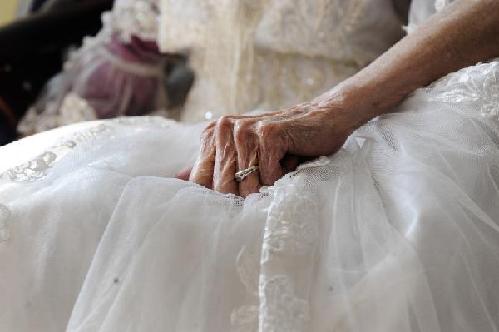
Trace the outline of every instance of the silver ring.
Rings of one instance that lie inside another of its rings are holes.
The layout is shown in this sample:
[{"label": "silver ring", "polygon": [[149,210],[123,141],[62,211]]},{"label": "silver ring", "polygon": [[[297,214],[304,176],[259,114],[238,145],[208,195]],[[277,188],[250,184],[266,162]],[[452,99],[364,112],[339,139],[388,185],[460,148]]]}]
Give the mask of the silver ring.
[{"label": "silver ring", "polygon": [[236,173],[235,174],[235,180],[238,182],[242,182],[246,177],[255,172],[259,170],[258,166],[251,166],[251,167],[241,170]]}]

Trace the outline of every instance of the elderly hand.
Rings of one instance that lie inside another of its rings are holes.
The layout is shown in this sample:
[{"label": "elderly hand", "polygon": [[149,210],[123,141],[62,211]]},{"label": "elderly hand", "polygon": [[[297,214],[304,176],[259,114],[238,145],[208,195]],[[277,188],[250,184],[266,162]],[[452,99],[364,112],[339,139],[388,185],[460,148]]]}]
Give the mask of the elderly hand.
[{"label": "elderly hand", "polygon": [[[389,112],[413,91],[453,71],[499,55],[499,1],[455,1],[427,22],[416,33],[408,35],[381,56],[359,72],[336,86],[332,90],[310,103],[299,105],[285,111],[255,116],[224,117],[207,127],[202,138],[201,153],[189,177],[192,181],[221,192],[238,194],[244,196],[257,191],[261,185],[271,185],[285,173],[296,166],[300,157],[314,157],[331,154],[340,148],[350,133],[360,125],[379,115]],[[252,173],[241,182],[235,182],[235,172],[259,165],[259,172]],[[188,171],[178,177],[187,179]]]},{"label": "elderly hand", "polygon": [[[347,112],[340,103],[327,103],[327,107],[318,102],[313,102],[299,105],[283,111],[253,116],[225,116],[207,126],[202,135],[201,142],[200,154],[190,173],[189,180],[222,193],[231,193],[242,196],[257,192],[262,185],[271,185],[282,176],[296,167],[302,157],[308,158],[331,154],[339,149],[353,129]],[[235,173],[253,166],[258,166],[258,170],[250,174],[238,183],[235,178]],[[188,171],[178,177],[187,179]]]}]

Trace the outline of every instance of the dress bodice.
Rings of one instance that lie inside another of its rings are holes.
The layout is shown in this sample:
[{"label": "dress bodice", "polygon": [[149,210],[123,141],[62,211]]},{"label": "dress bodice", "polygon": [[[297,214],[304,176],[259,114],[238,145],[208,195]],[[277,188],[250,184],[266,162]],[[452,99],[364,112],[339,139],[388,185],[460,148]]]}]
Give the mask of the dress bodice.
[{"label": "dress bodice", "polygon": [[162,38],[161,43],[166,50],[203,47],[207,47],[210,41],[223,37],[217,29],[228,29],[231,34],[240,29],[252,34],[251,40],[257,47],[287,54],[299,54],[311,57],[322,57],[358,63],[364,65],[372,60],[400,37],[400,22],[395,14],[391,0],[313,0],[309,1],[293,0],[228,1],[198,0],[179,1],[175,0],[163,0]]},{"label": "dress bodice", "polygon": [[197,75],[197,82],[186,108],[184,118],[190,120],[200,119],[207,110],[216,115],[245,112],[257,108],[278,108],[313,97],[354,73],[375,58],[401,37],[401,24],[393,9],[392,0],[262,0],[258,1],[236,0],[163,0],[160,36],[160,43],[164,51],[189,50],[192,62]]},{"label": "dress bodice", "polygon": [[[106,26],[119,33],[126,39],[133,34],[147,40],[158,40],[164,51],[176,51],[189,52],[197,77],[196,83],[185,108],[183,120],[196,120],[213,118],[228,113],[243,113],[257,108],[273,110],[312,98],[353,74],[378,56],[401,37],[401,23],[394,11],[392,0],[255,0],[118,0],[114,10],[105,17]],[[452,0],[413,0],[409,17],[409,31]]]}]

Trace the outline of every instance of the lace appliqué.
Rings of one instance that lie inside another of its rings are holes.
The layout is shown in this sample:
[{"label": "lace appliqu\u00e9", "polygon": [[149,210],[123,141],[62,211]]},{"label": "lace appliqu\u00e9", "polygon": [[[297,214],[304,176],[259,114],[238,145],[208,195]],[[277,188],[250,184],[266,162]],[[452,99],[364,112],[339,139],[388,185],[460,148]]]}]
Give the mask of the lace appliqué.
[{"label": "lace appliqu\u00e9", "polygon": [[37,180],[46,176],[48,170],[58,161],[71,151],[78,145],[94,140],[104,135],[108,138],[115,138],[115,129],[120,126],[130,126],[127,130],[142,131],[147,131],[150,127],[155,127],[163,129],[169,127],[176,122],[172,120],[168,120],[160,116],[138,116],[136,117],[127,117],[117,118],[110,120],[96,121],[89,129],[85,129],[75,132],[67,137],[59,144],[57,144],[30,161],[16,167],[10,169],[0,174],[0,178],[5,178],[15,182],[29,182]]},{"label": "lace appliqu\u00e9", "polygon": [[[312,248],[318,235],[318,231],[316,225],[306,213],[316,204],[311,200],[305,198],[293,202],[293,204],[286,204],[286,208],[273,209],[268,218],[264,236],[264,243],[262,259],[263,264],[273,259],[273,256],[285,253],[288,255],[304,255]],[[285,200],[287,197],[280,197],[275,200]]]},{"label": "lace appliqu\u00e9", "polygon": [[261,273],[259,285],[260,315],[259,329],[266,331],[306,331],[309,323],[309,280],[314,270],[314,257],[317,251],[317,240],[319,236],[319,215],[320,207],[313,190],[306,190],[306,176],[299,173],[307,169],[322,168],[330,162],[327,158],[320,158],[302,167],[291,176],[286,177],[276,183],[274,188],[270,189],[273,201],[270,206],[264,232],[261,261]]},{"label": "lace appliqu\u00e9", "polygon": [[8,177],[11,181],[18,182],[29,182],[43,177],[46,175],[46,171],[50,168],[57,158],[57,154],[51,151],[47,151],[30,161],[22,165],[13,168],[5,172],[4,176]]},{"label": "lace appliqu\u00e9", "polygon": [[302,332],[307,331],[306,327],[309,320],[309,306],[308,301],[298,298],[295,294],[295,289],[290,277],[283,275],[276,275],[269,279],[262,282],[261,289],[263,301],[261,305],[263,313],[260,326],[262,331],[283,332]]},{"label": "lace appliqu\u00e9", "polygon": [[59,109],[59,103],[56,101],[49,102],[43,113],[39,115],[37,108],[35,107],[30,108],[25,116],[21,121],[18,127],[19,132],[20,132],[26,136],[56,128],[61,126],[83,121],[89,121],[96,120],[97,118],[95,111],[85,100],[74,93],[68,93],[64,98]]},{"label": "lace appliqu\u00e9", "polygon": [[8,241],[10,238],[10,232],[8,222],[9,219],[11,214],[9,209],[4,205],[0,204],[0,243]]},{"label": "lace appliqu\u00e9", "polygon": [[246,304],[234,310],[231,314],[232,331],[242,332],[265,331],[306,331],[310,320],[308,299],[309,295],[309,277],[313,274],[317,240],[319,236],[318,215],[319,207],[312,190],[302,190],[309,185],[307,181],[311,173],[319,173],[330,168],[330,158],[322,157],[299,167],[297,171],[277,182],[274,187],[265,187],[261,193],[272,200],[265,225],[260,260],[255,254],[260,251],[244,247],[237,257],[236,268],[240,279],[246,290],[247,298]]},{"label": "lace appliqu\u00e9", "polygon": [[10,169],[1,174],[0,178],[6,178],[14,182],[33,182],[46,176],[48,171],[56,162],[62,158],[79,144],[91,139],[93,139],[105,131],[109,130],[109,126],[104,124],[100,124],[89,129],[78,132],[72,135],[71,138],[59,144],[54,146],[28,162]]},{"label": "lace appliqu\u00e9", "polygon": [[489,63],[480,63],[476,65],[462,69],[439,80],[423,90],[429,94],[429,100],[450,103],[472,103],[477,105],[479,110],[483,116],[490,117],[499,120],[499,63],[497,60]]}]

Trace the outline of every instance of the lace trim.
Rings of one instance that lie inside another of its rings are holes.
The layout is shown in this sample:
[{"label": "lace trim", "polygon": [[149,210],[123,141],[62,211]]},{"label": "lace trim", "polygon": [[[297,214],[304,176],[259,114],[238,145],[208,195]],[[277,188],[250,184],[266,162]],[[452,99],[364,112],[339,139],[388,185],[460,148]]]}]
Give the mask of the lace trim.
[{"label": "lace trim", "polygon": [[296,296],[294,284],[289,276],[285,275],[276,275],[266,280],[262,281],[261,290],[263,300],[261,305],[264,309],[261,321],[261,331],[286,332],[302,332],[307,331],[307,323],[310,319],[309,314],[309,302]]},{"label": "lace trim", "polygon": [[476,65],[462,69],[443,78],[433,83],[429,86],[423,89],[429,96],[428,100],[448,103],[452,104],[461,103],[473,103],[477,105],[481,114],[484,116],[499,120],[499,62],[496,60],[489,63],[480,63]]},{"label": "lace trim", "polygon": [[[286,186],[282,185],[280,180],[274,187],[263,187],[259,197],[280,197],[270,207],[263,238],[262,253],[259,258],[255,255],[260,251],[253,248],[242,247],[236,261],[236,268],[241,282],[245,287],[248,300],[246,304],[234,310],[231,314],[231,321],[232,331],[242,332],[265,331],[307,331],[307,326],[310,319],[307,291],[308,285],[304,284],[297,288],[294,280],[302,280],[314,270],[311,263],[299,270],[305,275],[296,276],[295,260],[297,256],[310,258],[301,261],[313,262],[312,257],[315,253],[317,240],[319,233],[318,224],[312,220],[319,220],[305,211],[318,210],[316,201],[310,196],[310,190],[301,190],[309,184],[308,178],[324,177],[316,174],[329,174],[331,160],[327,157],[321,157],[313,161],[302,165],[294,172],[287,175]],[[294,187],[289,186],[290,178],[294,178]],[[279,192],[286,189],[286,196]],[[300,289],[301,295],[297,294],[296,289]]]},{"label": "lace trim", "polygon": [[268,218],[268,224],[265,229],[263,255],[262,256],[262,264],[269,263],[273,260],[279,260],[279,255],[283,253],[290,255],[305,255],[313,248],[314,242],[318,235],[316,225],[307,218],[296,218],[294,217],[300,215],[299,211],[306,211],[315,203],[308,199],[302,199],[299,203],[291,205],[283,203],[287,206],[275,210]]},{"label": "lace trim", "polygon": [[4,205],[0,204],[0,243],[5,242],[7,242],[10,238],[10,233],[8,221],[10,217],[11,213],[9,209]]},{"label": "lace trim", "polygon": [[[294,177],[293,181],[278,181],[270,190],[274,200],[270,206],[264,232],[261,260],[261,272],[259,285],[260,315],[259,325],[261,330],[270,331],[306,331],[310,320],[309,311],[309,289],[310,285],[308,281],[313,273],[317,242],[319,235],[319,217],[314,214],[320,211],[319,200],[314,199],[314,190],[303,190],[307,184],[306,177],[300,172],[321,168],[329,163],[329,158],[323,157],[305,165],[287,177]],[[305,262],[300,268],[296,268],[296,261]]]},{"label": "lace trim", "polygon": [[35,107],[30,108],[25,116],[21,121],[18,128],[19,132],[26,136],[74,123],[84,121],[90,121],[97,120],[96,111],[86,102],[87,101],[72,92],[66,95],[63,100],[60,109],[57,101],[49,102],[45,111],[40,115]]},{"label": "lace trim", "polygon": [[46,176],[49,169],[53,167],[53,165],[71,151],[79,144],[91,139],[94,139],[110,129],[110,127],[104,124],[100,124],[90,129],[75,133],[69,140],[67,140],[60,144],[54,146],[28,162],[10,169],[1,174],[0,173],[0,178],[5,178],[15,182],[32,182],[40,179]]},{"label": "lace trim", "polygon": [[[149,126],[153,125],[162,128],[167,128],[173,124],[174,120],[167,120],[159,116],[141,116],[139,117],[127,117],[119,118],[97,122],[95,126],[85,130],[81,130],[72,134],[61,143],[54,146],[49,149],[30,161],[21,165],[12,168],[0,174],[0,178],[5,178],[15,182],[33,182],[46,176],[49,169],[58,161],[80,144],[95,140],[105,134],[108,138],[114,138],[112,131],[115,125],[134,126]],[[67,108],[73,110],[76,108]]]}]

